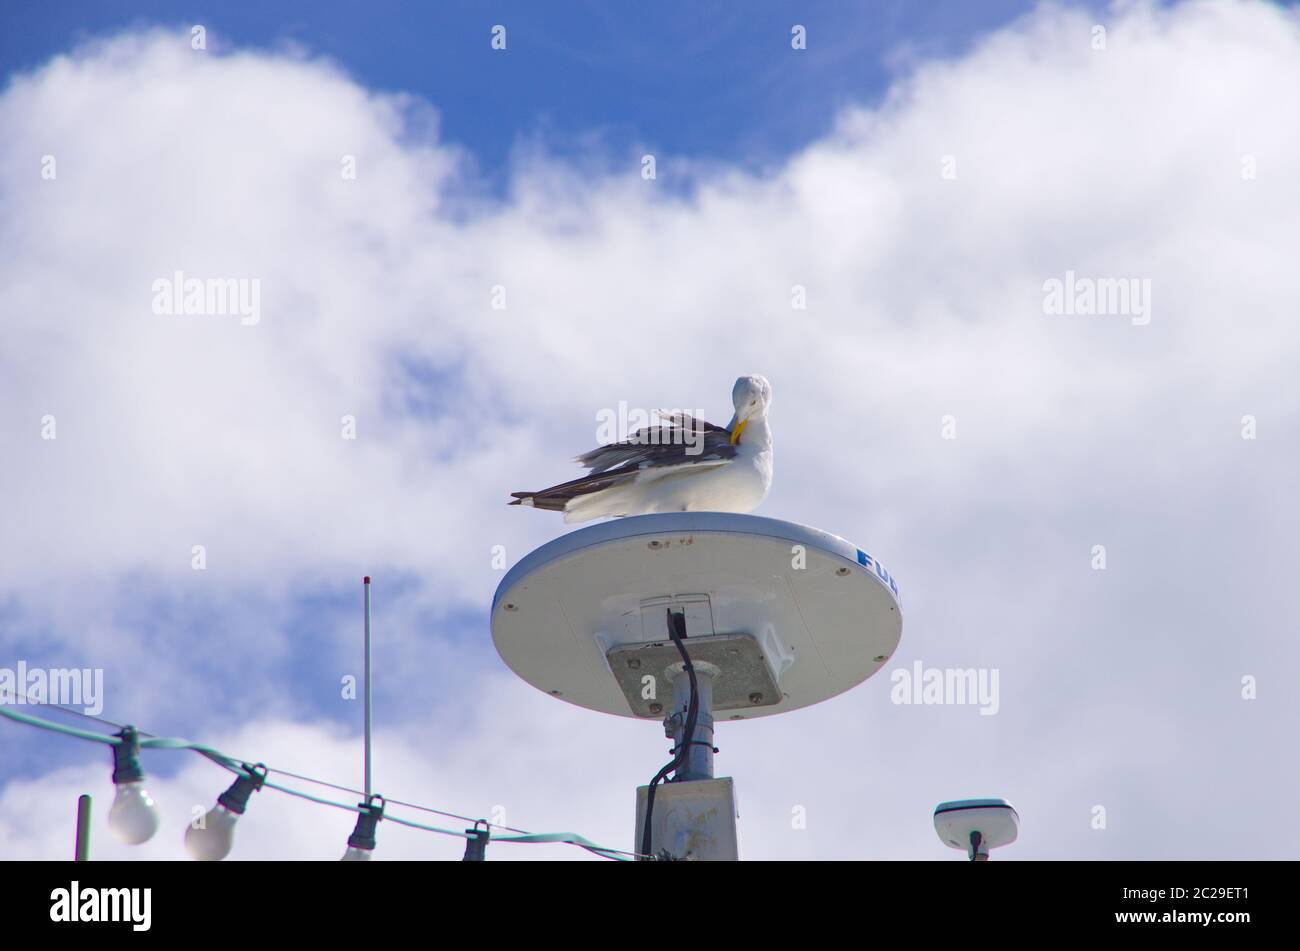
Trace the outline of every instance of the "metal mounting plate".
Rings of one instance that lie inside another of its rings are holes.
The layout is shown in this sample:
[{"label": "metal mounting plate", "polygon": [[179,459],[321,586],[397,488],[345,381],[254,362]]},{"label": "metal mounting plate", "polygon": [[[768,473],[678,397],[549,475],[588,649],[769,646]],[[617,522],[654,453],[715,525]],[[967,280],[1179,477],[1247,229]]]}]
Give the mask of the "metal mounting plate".
[{"label": "metal mounting plate", "polygon": [[[713,711],[718,712],[775,705],[781,700],[782,694],[760,645],[753,636],[741,633],[684,638],[683,643],[694,664],[709,663],[720,671],[713,679]],[[612,648],[606,653],[609,665],[635,716],[646,718],[662,718],[672,703],[671,673],[682,666],[681,656],[672,641],[619,645]],[[653,695],[646,698],[646,676],[655,677]]]},{"label": "metal mounting plate", "polygon": [[[727,778],[668,783],[657,786],[652,821],[651,850],[654,855],[666,849],[675,859],[689,861],[737,861],[739,857],[736,798],[733,779]],[[637,814],[633,850],[640,850],[643,837],[648,787],[642,786],[637,788]]]}]

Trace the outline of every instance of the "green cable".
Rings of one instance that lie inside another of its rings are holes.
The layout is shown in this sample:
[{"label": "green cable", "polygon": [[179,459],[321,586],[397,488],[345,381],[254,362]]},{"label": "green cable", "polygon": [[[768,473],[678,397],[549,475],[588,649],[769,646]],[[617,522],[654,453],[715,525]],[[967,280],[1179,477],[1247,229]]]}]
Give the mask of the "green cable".
[{"label": "green cable", "polygon": [[115,745],[118,741],[116,737],[63,725],[11,710],[7,705],[0,703],[0,714],[11,719],[24,724],[50,730],[83,739]]},{"label": "green cable", "polygon": [[[248,775],[243,762],[227,756],[214,748],[179,738],[167,737],[150,737],[140,739],[140,748],[189,750],[197,752],[227,769],[242,775]],[[0,703],[0,715],[19,723],[81,739],[113,745],[119,742],[116,736],[76,728],[13,710],[4,703]],[[530,834],[493,836],[494,842],[571,844],[613,860],[628,861],[617,857],[622,851],[599,846],[582,836],[571,833]],[[263,782],[266,787],[317,803],[359,813],[361,807],[319,797],[270,782]],[[385,815],[383,819],[416,829],[462,838],[470,837],[466,832],[445,829]]]}]

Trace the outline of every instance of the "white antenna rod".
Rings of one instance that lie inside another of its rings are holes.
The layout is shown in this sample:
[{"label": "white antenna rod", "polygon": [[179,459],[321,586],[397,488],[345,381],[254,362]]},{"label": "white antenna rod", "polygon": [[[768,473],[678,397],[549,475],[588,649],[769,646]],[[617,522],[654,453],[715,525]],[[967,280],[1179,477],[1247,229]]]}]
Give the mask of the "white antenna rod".
[{"label": "white antenna rod", "polygon": [[372,797],[371,770],[372,718],[371,632],[371,579],[368,575],[364,579],[365,601],[365,622],[364,649],[365,653],[364,668],[364,790],[365,800],[368,804]]}]

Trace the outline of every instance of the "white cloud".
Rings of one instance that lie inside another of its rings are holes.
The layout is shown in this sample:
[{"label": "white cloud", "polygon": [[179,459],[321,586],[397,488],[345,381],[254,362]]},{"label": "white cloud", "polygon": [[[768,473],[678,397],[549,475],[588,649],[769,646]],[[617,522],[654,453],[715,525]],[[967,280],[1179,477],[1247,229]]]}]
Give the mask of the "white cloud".
[{"label": "white cloud", "polygon": [[[1001,667],[1004,696],[998,717],[888,706],[886,683],[870,683],[833,707],[719,733],[743,801],[762,804],[743,832],[750,854],[926,854],[928,806],[965,794],[1008,795],[1026,816],[1020,855],[1280,855],[1263,818],[1297,777],[1294,764],[1275,755],[1296,702],[1266,676],[1297,661],[1284,566],[1294,559],[1297,330],[1293,286],[1300,130],[1288,117],[1300,76],[1297,16],[1266,5],[1186,4],[1169,10],[1136,5],[1106,16],[1107,50],[1090,48],[1090,16],[1048,7],[951,62],[921,63],[878,111],[847,110],[833,135],[806,148],[768,178],[710,170],[682,192],[626,174],[601,178],[535,154],[516,169],[510,200],[487,202],[422,105],[372,94],[327,64],[265,52],[193,53],[182,34],[127,35],[83,49],[11,84],[0,97],[1,307],[6,332],[0,355],[0,492],[6,500],[0,593],[23,623],[78,657],[165,658],[133,704],[157,715],[203,673],[183,632],[212,615],[226,623],[219,650],[245,660],[292,655],[288,620],[304,594],[348,590],[365,571],[408,579],[389,624],[403,656],[427,659],[429,616],[482,612],[500,575],[489,568],[491,545],[504,544],[512,561],[562,527],[538,513],[505,509],[506,493],[566,478],[568,456],[589,446],[601,406],[699,405],[724,418],[731,378],[758,369],[775,384],[776,485],[762,513],[839,532],[878,553],[900,580],[908,613],[898,662]],[[516,686],[468,738],[498,763],[482,779],[526,789],[543,826],[582,816],[588,836],[621,828],[633,785],[658,766],[659,745],[618,752],[618,774],[591,775],[590,741],[615,750],[636,728],[563,707]],[[262,321],[153,315],[151,282],[174,272],[261,280]],[[1152,322],[1044,315],[1041,285],[1065,274],[1151,279]],[[412,786],[437,796],[451,773],[442,746],[403,732],[389,741]],[[260,725],[252,737],[343,763],[339,741],[325,728]],[[286,814],[263,854],[332,854],[338,843]],[[1216,801],[1249,807],[1246,825],[1191,846],[1178,835]],[[241,664],[240,692],[294,706],[283,666]],[[144,591],[167,596],[170,634],[144,637],[121,611]],[[791,840],[775,818],[806,797],[838,823]],[[1089,833],[1088,808],[1109,802],[1112,829]],[[175,780],[181,792],[215,794],[194,768]],[[1263,677],[1259,701],[1237,699],[1243,673]],[[41,780],[71,790],[99,773],[59,773]],[[790,310],[790,285],[807,286],[809,310]],[[1258,441],[1238,437],[1242,414],[1259,418]],[[1107,572],[1088,568],[1096,543],[1109,547]],[[193,544],[207,546],[208,571],[190,570]],[[360,439],[340,439],[342,415],[356,415]],[[40,440],[43,415],[57,416],[58,440]],[[508,311],[489,308],[494,284],[507,287]],[[550,750],[525,774],[511,757]],[[341,156],[357,156],[357,180],[340,177]],[[44,154],[57,157],[57,180],[39,178]],[[957,417],[958,439],[938,438],[946,414]],[[478,692],[429,701],[474,707]],[[487,802],[488,786],[468,784],[465,801]],[[1242,156],[1257,159],[1258,179],[1242,180]],[[940,177],[943,156],[955,157],[956,180]],[[13,780],[3,802],[27,795]]]}]

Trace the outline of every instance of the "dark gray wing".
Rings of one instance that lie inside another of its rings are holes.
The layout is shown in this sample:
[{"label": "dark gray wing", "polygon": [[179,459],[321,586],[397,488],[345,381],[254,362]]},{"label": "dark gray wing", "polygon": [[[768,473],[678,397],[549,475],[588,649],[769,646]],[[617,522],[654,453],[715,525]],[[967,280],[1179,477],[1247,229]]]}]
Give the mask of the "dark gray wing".
[{"label": "dark gray wing", "polygon": [[638,430],[624,441],[605,445],[576,457],[575,461],[590,469],[592,475],[618,470],[634,470],[648,467],[669,466],[693,463],[726,461],[735,457],[736,447],[732,445],[729,429],[679,413],[666,416],[663,424]]},{"label": "dark gray wing", "polygon": [[577,479],[535,492],[513,492],[511,505],[525,505],[548,510],[564,511],[568,503],[579,496],[595,493],[630,480],[639,472],[647,468],[680,466],[684,464],[718,465],[732,460],[736,454],[728,429],[684,414],[664,415],[664,425],[643,428],[624,441],[603,446],[577,457],[577,461],[591,469],[590,473]]}]

